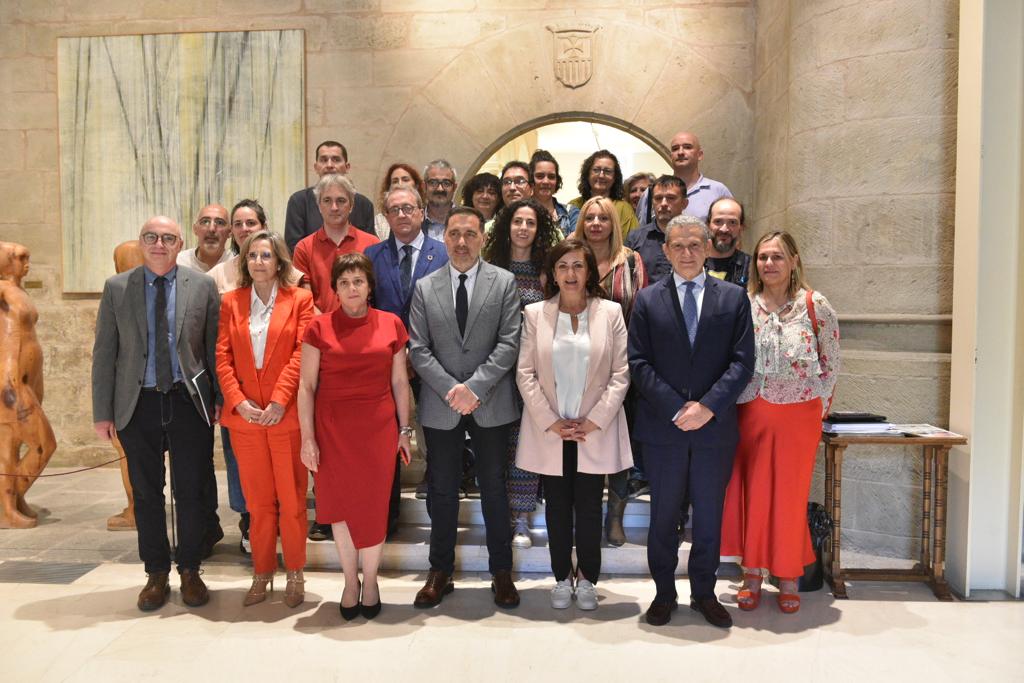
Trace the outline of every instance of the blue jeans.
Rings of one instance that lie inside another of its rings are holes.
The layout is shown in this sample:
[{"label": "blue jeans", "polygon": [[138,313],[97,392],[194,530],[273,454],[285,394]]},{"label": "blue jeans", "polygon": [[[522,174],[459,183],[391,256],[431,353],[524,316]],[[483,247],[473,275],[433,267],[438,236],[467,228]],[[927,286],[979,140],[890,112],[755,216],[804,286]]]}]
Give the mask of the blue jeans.
[{"label": "blue jeans", "polygon": [[224,457],[226,467],[230,509],[240,514],[247,514],[246,503],[239,476],[237,462],[231,444],[228,430],[221,425],[221,434]]}]

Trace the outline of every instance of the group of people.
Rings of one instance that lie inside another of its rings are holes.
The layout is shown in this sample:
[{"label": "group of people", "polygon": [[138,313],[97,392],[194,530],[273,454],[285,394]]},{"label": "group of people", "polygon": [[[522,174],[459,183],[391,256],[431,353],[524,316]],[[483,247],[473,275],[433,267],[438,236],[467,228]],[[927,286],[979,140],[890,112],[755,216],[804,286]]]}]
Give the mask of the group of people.
[{"label": "group of people", "polygon": [[779,578],[778,605],[784,613],[800,609],[796,581],[813,557],[805,514],[821,422],[837,379],[839,333],[833,308],[806,283],[796,241],[785,231],[762,235],[749,255],[740,250],[745,211],[724,185],[699,173],[703,153],[696,135],[681,131],[670,142],[673,175],[623,177],[615,154],[600,149],[581,164],[578,198],[564,206],[553,196],[563,184],[557,159],[544,150],[467,181],[456,206],[456,170],[442,158],[425,165],[393,164],[383,179],[377,206],[354,190],[345,146],[329,140],[316,147],[317,184],[291,196],[283,236],[270,230],[264,211],[255,200],[203,207],[193,226],[198,246],[184,251],[180,228],[167,216],[150,218],[139,235],[145,265],[107,280],[100,305],[93,358],[93,422],[100,437],[121,437],[134,490],[140,554],[149,578],[137,601],[140,610],[158,609],[168,598],[170,559],[164,516],[164,451],[169,451],[179,534],[176,555],[184,604],[197,607],[209,599],[198,569],[210,546],[213,424],[221,424],[232,509],[242,514],[243,542],[251,545],[254,578],[243,604],[263,602],[273,585],[279,536],[286,573],[285,604],[294,607],[304,602],[306,472],[313,472],[317,522],[309,537],[334,537],[345,578],[339,606],[343,619],[375,618],[382,606],[377,574],[385,540],[398,522],[399,468],[409,462],[413,435],[426,460],[425,486],[431,523],[428,576],[413,605],[435,607],[454,589],[456,530],[468,458],[481,501],[495,604],[509,609],[520,604],[512,573],[514,548],[532,544],[529,518],[542,496],[554,583],[551,606],[597,609],[602,536],[613,546],[626,542],[622,520],[627,499],[650,490],[649,567],[657,589],[646,622],[665,625],[676,607],[675,577],[681,533],[692,507],[691,606],[717,627],[732,625],[713,590],[721,556],[733,557],[745,568],[739,608],[756,609],[766,575]]}]

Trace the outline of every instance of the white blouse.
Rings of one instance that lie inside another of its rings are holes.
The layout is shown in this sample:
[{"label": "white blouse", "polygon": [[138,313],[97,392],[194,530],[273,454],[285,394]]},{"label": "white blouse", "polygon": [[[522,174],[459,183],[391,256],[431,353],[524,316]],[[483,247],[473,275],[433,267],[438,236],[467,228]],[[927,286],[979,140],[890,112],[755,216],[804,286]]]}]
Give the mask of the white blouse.
[{"label": "white blouse", "polygon": [[590,342],[587,313],[585,310],[577,316],[578,324],[577,332],[573,332],[570,313],[559,312],[553,344],[552,354],[555,377],[555,388],[559,414],[564,419],[578,419],[589,366]]},{"label": "white blouse", "polygon": [[251,291],[251,301],[249,325],[251,341],[256,368],[260,370],[263,366],[269,324],[275,303],[278,290],[277,282],[275,281],[268,301],[265,305],[256,293],[255,286]]}]

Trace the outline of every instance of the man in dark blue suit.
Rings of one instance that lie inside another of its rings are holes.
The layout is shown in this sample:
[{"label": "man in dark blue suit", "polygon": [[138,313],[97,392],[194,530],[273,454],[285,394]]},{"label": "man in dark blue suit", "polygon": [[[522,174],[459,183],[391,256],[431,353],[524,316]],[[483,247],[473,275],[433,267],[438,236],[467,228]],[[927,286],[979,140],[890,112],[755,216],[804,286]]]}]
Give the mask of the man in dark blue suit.
[{"label": "man in dark blue suit", "polygon": [[678,602],[675,584],[679,539],[677,529],[681,499],[688,492],[693,508],[693,542],[689,557],[688,573],[691,586],[691,606],[715,626],[730,627],[733,621],[714,594],[718,566],[723,503],[738,440],[736,400],[751,378],[754,365],[754,344],[749,300],[742,288],[706,275],[703,264],[710,249],[710,235],[702,220],[682,214],[668,222],[664,251],[673,268],[673,275],[639,292],[629,324],[628,356],[633,382],[639,395],[633,436],[643,443],[645,466],[651,487],[651,508],[647,561],[658,592],[646,613],[647,623],[657,626],[668,623]]},{"label": "man in dark blue suit", "polygon": [[[392,232],[388,239],[367,249],[365,254],[373,264],[376,284],[373,296],[374,307],[397,314],[408,329],[412,295],[417,281],[447,264],[448,254],[444,244],[427,236],[424,226],[423,202],[418,192],[413,188],[399,187],[388,192],[384,199],[384,212]],[[388,532],[390,536],[398,525],[400,496],[400,460],[396,459],[396,469],[390,503]],[[413,395],[418,395],[418,378],[412,377]]]}]

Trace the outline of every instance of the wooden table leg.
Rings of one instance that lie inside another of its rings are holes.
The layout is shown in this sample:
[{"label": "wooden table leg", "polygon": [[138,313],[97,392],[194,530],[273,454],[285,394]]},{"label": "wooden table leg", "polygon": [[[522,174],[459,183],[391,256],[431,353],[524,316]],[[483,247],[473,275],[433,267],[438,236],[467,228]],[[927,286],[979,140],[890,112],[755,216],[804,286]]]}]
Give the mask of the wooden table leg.
[{"label": "wooden table leg", "polygon": [[920,557],[920,563],[919,567],[923,572],[931,573],[932,508],[932,482],[933,462],[935,455],[934,447],[924,446],[922,450],[923,460],[922,522],[922,527]]},{"label": "wooden table leg", "polygon": [[841,537],[842,465],[845,446],[833,446],[831,502],[831,513],[833,520],[831,551],[831,581],[833,596],[838,599],[847,599],[847,595],[845,583],[843,579],[841,567]]},{"label": "wooden table leg", "polygon": [[935,479],[934,550],[934,563],[932,571],[932,587],[935,594],[940,600],[949,601],[953,600],[948,584],[944,577],[945,548],[946,538],[946,503],[948,480],[948,460],[949,446],[936,446],[935,450],[936,458]]}]

